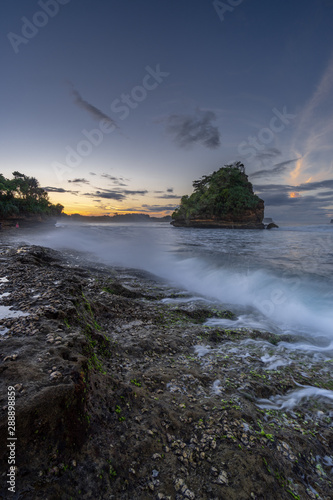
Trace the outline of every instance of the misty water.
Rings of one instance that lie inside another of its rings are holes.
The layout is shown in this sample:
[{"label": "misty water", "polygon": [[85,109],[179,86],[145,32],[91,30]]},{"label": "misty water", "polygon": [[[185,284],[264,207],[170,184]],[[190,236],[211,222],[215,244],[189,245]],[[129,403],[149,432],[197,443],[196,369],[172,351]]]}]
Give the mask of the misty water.
[{"label": "misty water", "polygon": [[[130,224],[60,224],[54,229],[24,237],[24,243],[38,244],[72,253],[80,261],[79,255],[88,260],[105,265],[145,270],[164,280],[172,286],[187,292],[187,297],[169,300],[200,302],[217,305],[232,310],[237,316],[235,320],[214,318],[207,321],[207,326],[217,326],[223,328],[245,328],[269,331],[281,336],[281,341],[275,346],[264,341],[249,339],[237,345],[230,342],[214,349],[198,346],[197,354],[203,361],[224,351],[236,357],[251,356],[254,352],[268,370],[275,370],[282,366],[301,361],[306,366],[322,360],[325,370],[325,361],[333,357],[333,225],[284,227],[272,230],[238,230],[175,228],[166,223],[151,223],[146,225]],[[298,401],[307,397],[323,397],[333,401],[333,391],[327,391],[321,395],[319,389],[304,386],[285,399],[270,402],[271,407],[288,407],[288,401]],[[20,238],[18,234],[14,238],[18,242]]]}]

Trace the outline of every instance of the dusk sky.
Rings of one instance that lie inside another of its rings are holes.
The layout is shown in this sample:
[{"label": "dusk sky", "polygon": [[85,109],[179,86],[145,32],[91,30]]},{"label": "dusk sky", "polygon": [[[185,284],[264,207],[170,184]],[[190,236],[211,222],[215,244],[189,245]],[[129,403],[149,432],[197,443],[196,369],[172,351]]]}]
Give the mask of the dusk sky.
[{"label": "dusk sky", "polygon": [[333,216],[333,0],[291,0],[287,1],[241,0],[212,1],[196,0],[2,0],[0,8],[1,56],[1,108],[0,173],[9,178],[15,170],[38,179],[42,187],[48,190],[51,201],[65,205],[65,212],[97,215],[132,212],[142,212],[159,216],[170,214],[179,203],[181,195],[192,193],[192,181],[235,161],[242,161],[257,194],[265,200],[265,215],[283,223],[327,223]]}]

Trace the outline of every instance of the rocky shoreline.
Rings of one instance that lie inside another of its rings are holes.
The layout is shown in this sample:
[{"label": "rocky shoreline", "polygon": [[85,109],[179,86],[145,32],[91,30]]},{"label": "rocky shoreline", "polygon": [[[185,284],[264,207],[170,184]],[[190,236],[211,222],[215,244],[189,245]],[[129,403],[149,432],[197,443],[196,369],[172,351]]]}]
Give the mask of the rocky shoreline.
[{"label": "rocky shoreline", "polygon": [[333,461],[332,403],[328,398],[303,400],[296,407],[276,409],[259,404],[261,400],[284,395],[305,386],[332,392],[332,360],[308,364],[306,357],[295,354],[295,362],[269,371],[254,348],[244,346],[244,355],[233,355],[232,348],[246,339],[265,342],[274,347],[281,339],[272,333],[254,330],[217,328],[205,325],[206,318],[234,318],[231,311],[203,306],[186,298],[185,294],[140,271],[105,267],[79,261],[73,256],[34,246],[4,247],[0,247],[0,310],[6,318],[0,319],[0,368],[1,376],[0,433],[2,443],[6,443],[8,434],[7,411],[7,390],[9,386],[15,389],[16,446],[15,493],[8,493],[8,448],[1,447],[1,498],[28,499],[201,499],[205,500],[222,499],[332,499]]}]

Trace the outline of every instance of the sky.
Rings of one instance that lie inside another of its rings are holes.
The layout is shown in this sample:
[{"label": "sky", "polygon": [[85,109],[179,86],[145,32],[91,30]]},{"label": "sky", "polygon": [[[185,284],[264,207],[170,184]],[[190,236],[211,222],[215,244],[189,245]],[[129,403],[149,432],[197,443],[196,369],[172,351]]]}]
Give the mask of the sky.
[{"label": "sky", "polygon": [[257,194],[265,201],[265,215],[278,223],[327,223],[333,215],[333,0],[291,0],[287,2],[256,0],[46,0],[2,0],[0,7],[1,107],[0,153],[0,173],[10,179],[14,170],[36,178],[54,203],[62,203],[67,214],[110,215],[117,213],[138,212],[158,216],[168,215],[178,206],[182,195],[192,193],[192,181],[236,161],[242,162]]}]

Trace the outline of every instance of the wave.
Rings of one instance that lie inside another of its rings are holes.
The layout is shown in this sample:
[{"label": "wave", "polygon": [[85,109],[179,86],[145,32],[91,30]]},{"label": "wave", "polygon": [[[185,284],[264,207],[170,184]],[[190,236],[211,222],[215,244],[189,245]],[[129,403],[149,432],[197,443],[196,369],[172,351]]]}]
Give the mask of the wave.
[{"label": "wave", "polygon": [[[217,260],[213,254],[198,253],[194,250],[187,252],[178,252],[185,247],[186,238],[182,241],[179,235],[187,233],[172,233],[168,227],[129,226],[93,225],[58,228],[54,231],[29,237],[29,243],[40,244],[54,248],[81,251],[102,263],[115,266],[143,269],[167,280],[173,285],[227,306],[235,306],[242,321],[242,315],[255,315],[253,326],[284,332],[296,332],[306,335],[320,344],[320,349],[333,349],[333,310],[331,286],[327,283],[303,273],[293,274],[287,271],[278,273],[275,268],[258,268],[239,266],[242,256],[237,260],[224,259],[222,254]],[[196,233],[201,237],[205,233]]]}]

